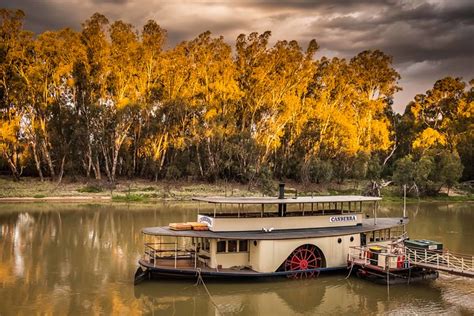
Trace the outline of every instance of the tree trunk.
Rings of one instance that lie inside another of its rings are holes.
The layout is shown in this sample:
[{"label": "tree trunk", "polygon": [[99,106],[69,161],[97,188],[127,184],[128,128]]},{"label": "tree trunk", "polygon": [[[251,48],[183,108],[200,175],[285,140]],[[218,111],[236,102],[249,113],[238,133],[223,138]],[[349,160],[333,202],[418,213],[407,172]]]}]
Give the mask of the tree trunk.
[{"label": "tree trunk", "polygon": [[200,146],[196,145],[196,150],[198,165],[201,178],[204,178],[204,174],[202,164],[200,152],[199,147]]},{"label": "tree trunk", "polygon": [[207,137],[207,147],[209,162],[210,175],[212,176],[212,180],[215,180],[217,166],[215,161],[214,156],[211,149],[211,142],[209,137]]},{"label": "tree trunk", "polygon": [[109,161],[107,152],[104,146],[102,146],[103,155],[104,157],[105,169],[107,177],[109,181],[112,181],[112,179],[109,166]]},{"label": "tree trunk", "polygon": [[40,176],[40,181],[43,182],[44,180],[43,174],[41,168],[41,163],[39,158],[38,155],[36,147],[36,143],[35,142],[31,142],[32,152],[33,150],[33,156],[35,161],[35,165],[38,172],[39,178]]},{"label": "tree trunk", "polygon": [[114,148],[112,164],[111,176],[111,180],[114,184],[115,182],[115,178],[117,166],[119,150],[120,146],[119,145],[115,145]]},{"label": "tree trunk", "polygon": [[65,163],[66,155],[64,155],[61,160],[60,170],[59,171],[57,184],[59,185],[61,183],[64,173],[64,167]]},{"label": "tree trunk", "polygon": [[96,153],[95,160],[96,160],[95,164],[93,163],[92,165],[96,180],[101,180],[101,177],[100,164],[98,155]]},{"label": "tree trunk", "polygon": [[56,177],[53,163],[49,152],[48,147],[45,141],[43,139],[42,143],[42,147],[44,156],[50,171],[50,175],[52,180]]},{"label": "tree trunk", "polygon": [[147,164],[148,161],[146,157],[145,156],[142,160],[142,162],[139,174],[140,177],[143,177],[145,173]]},{"label": "tree trunk", "polygon": [[9,166],[13,176],[16,182],[17,181],[20,179],[20,175],[16,166],[11,156],[10,158],[7,153],[4,151],[3,150],[3,155]]},{"label": "tree trunk", "polygon": [[86,157],[86,161],[84,161],[84,166],[86,173],[86,177],[88,178],[90,177],[90,173],[93,165],[92,152],[89,141],[88,144],[88,145]]}]

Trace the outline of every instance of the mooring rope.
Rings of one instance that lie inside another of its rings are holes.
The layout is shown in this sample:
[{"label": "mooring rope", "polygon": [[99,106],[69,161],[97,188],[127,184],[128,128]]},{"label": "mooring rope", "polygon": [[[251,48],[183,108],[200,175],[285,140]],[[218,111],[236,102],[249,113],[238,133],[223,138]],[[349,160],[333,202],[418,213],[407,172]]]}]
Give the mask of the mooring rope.
[{"label": "mooring rope", "polygon": [[411,273],[412,269],[410,265],[409,267],[409,271],[407,284],[410,284],[411,277]]},{"label": "mooring rope", "polygon": [[390,295],[390,274],[389,269],[390,268],[386,267],[387,275],[387,294],[389,298]]},{"label": "mooring rope", "polygon": [[354,259],[351,264],[350,270],[348,275],[347,275],[345,279],[348,279],[350,276],[352,272],[354,265]]},{"label": "mooring rope", "polygon": [[200,268],[198,268],[196,269],[197,275],[197,280],[195,286],[197,286],[200,284],[202,284],[209,297],[211,302],[214,306],[216,310],[218,315],[222,315],[217,304],[214,300],[205,283],[202,277]]}]

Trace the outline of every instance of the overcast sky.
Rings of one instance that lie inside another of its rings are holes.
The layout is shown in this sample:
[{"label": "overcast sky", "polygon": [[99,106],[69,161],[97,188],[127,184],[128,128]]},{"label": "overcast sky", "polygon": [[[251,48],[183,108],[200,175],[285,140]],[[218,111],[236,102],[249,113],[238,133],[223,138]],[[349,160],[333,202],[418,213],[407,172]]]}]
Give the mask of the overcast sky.
[{"label": "overcast sky", "polygon": [[26,28],[38,33],[48,30],[70,27],[80,30],[82,22],[96,12],[106,15],[110,21],[121,19],[140,28],[148,19],[154,19],[164,28],[168,30],[168,46],[193,38],[208,29],[215,35],[223,35],[228,43],[233,45],[237,36],[242,33],[272,31],[272,40],[295,39],[305,46],[312,38],[316,39],[321,48],[317,56],[335,56],[349,58],[366,49],[380,49],[394,57],[394,63],[402,78],[400,84],[404,90],[396,94],[394,108],[400,113],[416,93],[422,93],[431,87],[436,80],[446,76],[461,76],[466,82],[474,77],[474,0],[423,1],[371,0],[330,0],[326,1],[308,0],[289,1],[285,0],[192,1],[170,0],[166,1],[150,0],[3,0],[0,7],[19,8],[26,12]]}]

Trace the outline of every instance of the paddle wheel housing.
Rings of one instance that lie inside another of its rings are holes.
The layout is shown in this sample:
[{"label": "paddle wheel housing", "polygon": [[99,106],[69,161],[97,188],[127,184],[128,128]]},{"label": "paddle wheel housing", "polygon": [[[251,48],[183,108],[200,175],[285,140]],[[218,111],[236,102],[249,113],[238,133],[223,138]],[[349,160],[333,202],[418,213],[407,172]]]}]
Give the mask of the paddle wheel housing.
[{"label": "paddle wheel housing", "polygon": [[[314,245],[310,244],[305,244],[295,249],[282,264],[279,269],[279,271],[286,271],[288,272],[295,271],[295,273],[288,274],[288,277],[298,279],[307,278],[311,278],[320,274],[316,269],[319,268],[324,268],[326,265],[324,256],[322,252],[319,248]],[[301,270],[308,270],[307,272]]]}]

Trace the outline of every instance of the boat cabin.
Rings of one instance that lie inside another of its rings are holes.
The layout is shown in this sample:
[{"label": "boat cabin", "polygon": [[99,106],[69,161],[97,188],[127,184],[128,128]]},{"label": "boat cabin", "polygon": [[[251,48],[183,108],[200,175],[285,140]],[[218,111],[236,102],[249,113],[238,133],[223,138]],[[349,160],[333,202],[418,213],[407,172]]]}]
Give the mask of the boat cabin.
[{"label": "boat cabin", "polygon": [[320,197],[305,197],[285,198],[281,199],[272,197],[252,198],[194,198],[195,201],[211,203],[215,206],[212,212],[203,212],[198,215],[198,222],[207,223],[210,231],[241,231],[278,230],[353,226],[362,225],[362,202],[372,202],[372,208],[375,220],[377,204],[381,198],[360,196],[322,196]]}]

